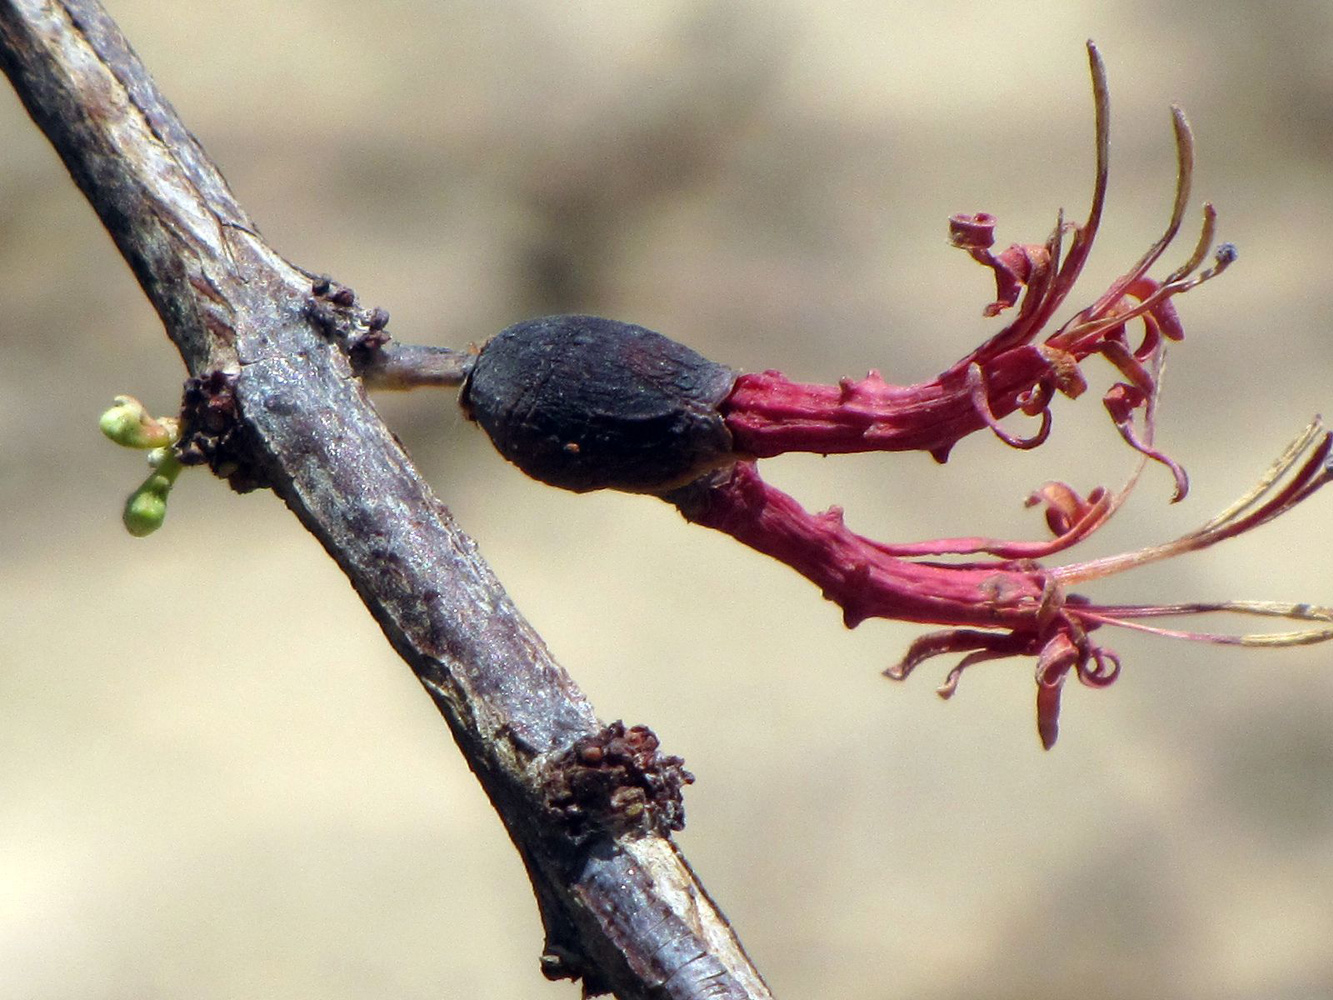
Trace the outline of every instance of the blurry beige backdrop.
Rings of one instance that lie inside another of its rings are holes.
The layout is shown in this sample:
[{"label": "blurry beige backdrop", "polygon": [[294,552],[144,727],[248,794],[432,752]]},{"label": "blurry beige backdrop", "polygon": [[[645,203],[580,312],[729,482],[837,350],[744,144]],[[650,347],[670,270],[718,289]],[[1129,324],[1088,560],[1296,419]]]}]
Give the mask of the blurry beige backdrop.
[{"label": "blurry beige backdrop", "polygon": [[[1160,439],[1194,474],[1190,500],[1168,510],[1166,476],[1150,469],[1134,504],[1078,555],[1102,555],[1192,529],[1248,486],[1313,412],[1329,405],[1333,358],[1333,8],[1313,3],[886,3],[260,2],[163,4],[120,0],[110,10],[276,248],[389,309],[399,338],[461,346],[543,311],[592,311],[652,326],[733,365],[825,381],[878,366],[891,381],[930,377],[996,328],[979,314],[994,285],[943,237],[953,211],[996,212],[1001,242],[1043,240],[1060,205],[1081,218],[1090,189],[1092,124],[1083,39],[1096,37],[1109,63],[1114,108],[1111,201],[1079,306],[1155,240],[1169,210],[1174,170],[1167,103],[1185,104],[1198,134],[1197,196],[1214,200],[1241,262],[1181,304],[1190,337],[1171,357]],[[1068,688],[1060,744],[1043,754],[1034,733],[1031,664],[1004,661],[970,673],[949,705],[933,695],[943,664],[897,687],[878,675],[922,629],[873,621],[854,631],[798,576],[642,497],[566,495],[523,479],[439,393],[383,400],[385,416],[602,716],[649,723],[697,774],[681,842],[780,997],[1306,998],[1333,994],[1333,648],[1245,653],[1118,635],[1126,670],[1109,691]],[[96,433],[97,413],[122,391],[169,412],[183,371],[126,267],[7,88],[0,91],[0,995],[19,998],[307,998],[575,997],[539,977],[540,926],[520,864],[430,704],[319,547],[271,495],[236,496],[201,472],[182,477],[165,530],[143,541],[122,533],[118,507],[145,469]],[[1111,373],[1092,361],[1095,393],[1058,408],[1052,444],[1023,455],[976,434],[942,468],[917,455],[775,459],[764,473],[813,508],[841,502],[854,529],[896,541],[958,533],[1040,537],[1042,524],[1020,501],[1045,478],[1117,485],[1133,465],[1097,401]],[[1122,599],[1333,598],[1332,494],[1251,537],[1095,590]]]}]

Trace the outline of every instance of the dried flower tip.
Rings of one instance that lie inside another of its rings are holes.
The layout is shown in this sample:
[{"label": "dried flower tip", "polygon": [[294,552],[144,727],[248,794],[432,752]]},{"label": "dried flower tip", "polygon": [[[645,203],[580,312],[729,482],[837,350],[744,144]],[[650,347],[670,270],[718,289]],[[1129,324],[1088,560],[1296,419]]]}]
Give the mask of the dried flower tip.
[{"label": "dried flower tip", "polygon": [[1053,576],[1065,586],[1097,579],[1210,546],[1259,526],[1288,511],[1333,479],[1329,461],[1333,443],[1333,435],[1325,429],[1320,418],[1315,418],[1268,469],[1252,489],[1198,529],[1170,542],[1149,547],[1132,552],[1052,569]]},{"label": "dried flower tip", "polygon": [[[936,655],[972,651],[949,672],[938,693],[951,697],[964,670],[982,661],[1017,655],[1037,655],[1038,727],[1044,747],[1052,746],[1057,735],[1061,687],[1071,672],[1086,686],[1103,687],[1119,677],[1120,659],[1113,651],[1090,640],[1089,634],[1102,626],[1120,626],[1165,637],[1227,645],[1272,648],[1313,644],[1333,639],[1333,609],[1308,604],[1261,601],[1200,602],[1163,605],[1100,605],[1067,592],[1067,587],[1207,547],[1256,527],[1286,512],[1333,479],[1333,437],[1316,419],[1284,452],[1254,488],[1200,528],[1172,542],[1113,557],[1050,569],[1040,607],[1046,623],[1029,633],[1011,630],[1008,634],[959,627],[927,636],[914,643],[903,660],[885,672],[892,679],[903,679],[921,662]],[[1142,623],[1144,619],[1226,613],[1320,623],[1319,627],[1282,632],[1232,634],[1172,629]],[[1070,531],[1069,520],[1095,510],[1097,519],[1083,537],[1110,516],[1129,490],[1116,495],[1104,509],[1080,500],[1062,484],[1049,484],[1039,499],[1047,503],[1052,530]]]}]

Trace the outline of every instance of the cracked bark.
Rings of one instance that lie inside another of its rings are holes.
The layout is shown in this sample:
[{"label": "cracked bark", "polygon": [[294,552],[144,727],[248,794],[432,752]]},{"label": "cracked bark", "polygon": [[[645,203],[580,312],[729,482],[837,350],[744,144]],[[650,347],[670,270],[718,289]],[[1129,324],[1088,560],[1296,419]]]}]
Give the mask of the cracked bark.
[{"label": "cracked bark", "polygon": [[[585,748],[610,737],[569,675],[556,662],[371,408],[343,347],[384,321],[350,304],[333,311],[335,331],[312,315],[312,275],[282,259],[263,239],[206,154],[160,93],[110,17],[92,0],[0,0],[0,64],[34,120],[46,134],[130,265],[193,376],[223,380],[234,399],[243,481],[270,486],[337,561],[390,641],[430,694],[498,812],[529,872],[548,936],[541,968],[550,978],[583,977],[585,992],[612,990],[623,998],[761,998],[771,996],[734,934],[669,837],[671,802],[647,800],[647,808],[611,809],[588,830],[585,813],[576,832],[550,798],[554,775],[566,775],[574,747],[584,747],[580,767],[603,760]],[[664,762],[666,800],[679,793],[679,766],[655,755],[655,741],[645,767]],[[634,764],[607,781],[608,795],[643,776]]]}]

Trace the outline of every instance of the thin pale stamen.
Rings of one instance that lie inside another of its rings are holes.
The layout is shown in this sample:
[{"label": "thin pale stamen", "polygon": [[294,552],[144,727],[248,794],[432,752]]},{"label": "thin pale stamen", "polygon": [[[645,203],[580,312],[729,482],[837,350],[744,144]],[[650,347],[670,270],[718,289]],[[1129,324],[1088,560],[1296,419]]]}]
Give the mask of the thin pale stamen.
[{"label": "thin pale stamen", "polygon": [[1196,270],[1202,263],[1212,246],[1216,230],[1217,212],[1211,203],[1205,203],[1203,207],[1203,225],[1193,253],[1188,260],[1164,279],[1164,284],[1172,284]]},{"label": "thin pale stamen", "polygon": [[[1080,617],[1097,623],[1130,629],[1163,637],[1255,648],[1274,648],[1316,644],[1333,639],[1333,609],[1300,603],[1286,603],[1259,601],[1224,601],[1155,606],[1117,606],[1077,610]],[[1215,633],[1171,629],[1142,624],[1132,619],[1207,614],[1212,613],[1231,613],[1283,619],[1293,621],[1322,621],[1331,623],[1325,627],[1276,633]]]},{"label": "thin pale stamen", "polygon": [[[1062,584],[1068,585],[1098,578],[1203,548],[1257,526],[1278,515],[1329,481],[1331,474],[1324,463],[1333,444],[1333,438],[1317,420],[1308,427],[1263,476],[1256,487],[1202,527],[1171,542],[1145,548],[1138,551],[1053,569],[1052,573]],[[1286,485],[1279,489],[1278,484],[1300,462],[1304,462]]]},{"label": "thin pale stamen", "polygon": [[1159,239],[1144,255],[1130,273],[1135,276],[1130,282],[1145,274],[1154,265],[1177,235],[1182,224],[1192,185],[1192,174],[1194,166],[1194,145],[1192,132],[1182,109],[1174,104],[1171,110],[1177,157],[1177,181],[1172,212],[1167,228]]},{"label": "thin pale stamen", "polygon": [[[1116,281],[1100,299],[1080,315],[1075,322],[1079,325],[1096,323],[1121,300],[1126,290],[1143,277],[1162,255],[1178,233],[1182,223],[1191,188],[1194,162],[1192,133],[1182,109],[1173,105],[1172,112],[1177,154],[1177,181],[1172,214],[1163,234],[1128,272]],[[1208,218],[1210,207],[1205,207],[1205,228],[1211,245],[1211,229]],[[1182,269],[1187,273],[1195,268]]]},{"label": "thin pale stamen", "polygon": [[1274,462],[1252,489],[1201,527],[1199,533],[1208,532],[1231,521],[1258,502],[1273,489],[1274,485],[1293,468],[1305,453],[1310,450],[1324,432],[1321,420],[1313,420]]}]

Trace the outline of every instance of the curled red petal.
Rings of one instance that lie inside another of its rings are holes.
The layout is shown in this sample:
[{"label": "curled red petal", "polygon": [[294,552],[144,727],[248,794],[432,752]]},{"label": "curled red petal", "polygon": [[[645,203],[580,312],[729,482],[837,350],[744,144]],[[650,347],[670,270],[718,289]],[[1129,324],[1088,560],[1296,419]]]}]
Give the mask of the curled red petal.
[{"label": "curled red petal", "polygon": [[1163,452],[1153,447],[1138,434],[1133,421],[1134,411],[1145,403],[1142,392],[1137,387],[1122,383],[1115,383],[1105,396],[1103,402],[1114,424],[1124,440],[1137,451],[1167,468],[1173,476],[1174,488],[1170,503],[1180,502],[1187,494],[1189,487],[1188,475],[1183,467]]},{"label": "curled red petal", "polygon": [[1028,450],[1038,447],[1048,439],[1050,433],[1052,420],[1049,408],[1043,408],[1040,412],[1041,424],[1036,433],[1029,437],[1020,437],[1012,434],[1002,427],[990,409],[989,398],[984,371],[980,365],[974,363],[968,366],[966,379],[971,399],[978,415],[1000,440],[1017,450]]},{"label": "curled red petal", "polygon": [[1084,655],[1066,632],[1062,630],[1052,636],[1040,652],[1035,672],[1037,687],[1037,727],[1044,748],[1050,750],[1058,736],[1062,687],[1070,669],[1075,668]]},{"label": "curled red petal", "polygon": [[970,251],[988,251],[994,244],[994,233],[997,223],[996,217],[988,213],[978,213],[974,214],[958,213],[949,219],[949,238],[952,245],[958,248]]},{"label": "curled red petal", "polygon": [[1064,678],[1062,674],[1054,683],[1038,683],[1036,703],[1038,733],[1044,749],[1051,750],[1058,739],[1062,687]]},{"label": "curled red petal", "polygon": [[1121,670],[1121,662],[1117,653],[1105,647],[1093,646],[1089,649],[1088,655],[1081,660],[1077,668],[1078,679],[1086,686],[1094,688],[1102,688],[1108,686],[1118,678]]},{"label": "curled red petal", "polygon": [[1107,509],[1109,498],[1108,492],[1102,487],[1095,488],[1086,499],[1065,483],[1052,481],[1046,483],[1026,499],[1025,506],[1044,505],[1046,521],[1052,533],[1057,536],[1066,535],[1091,516],[1100,514]]}]

